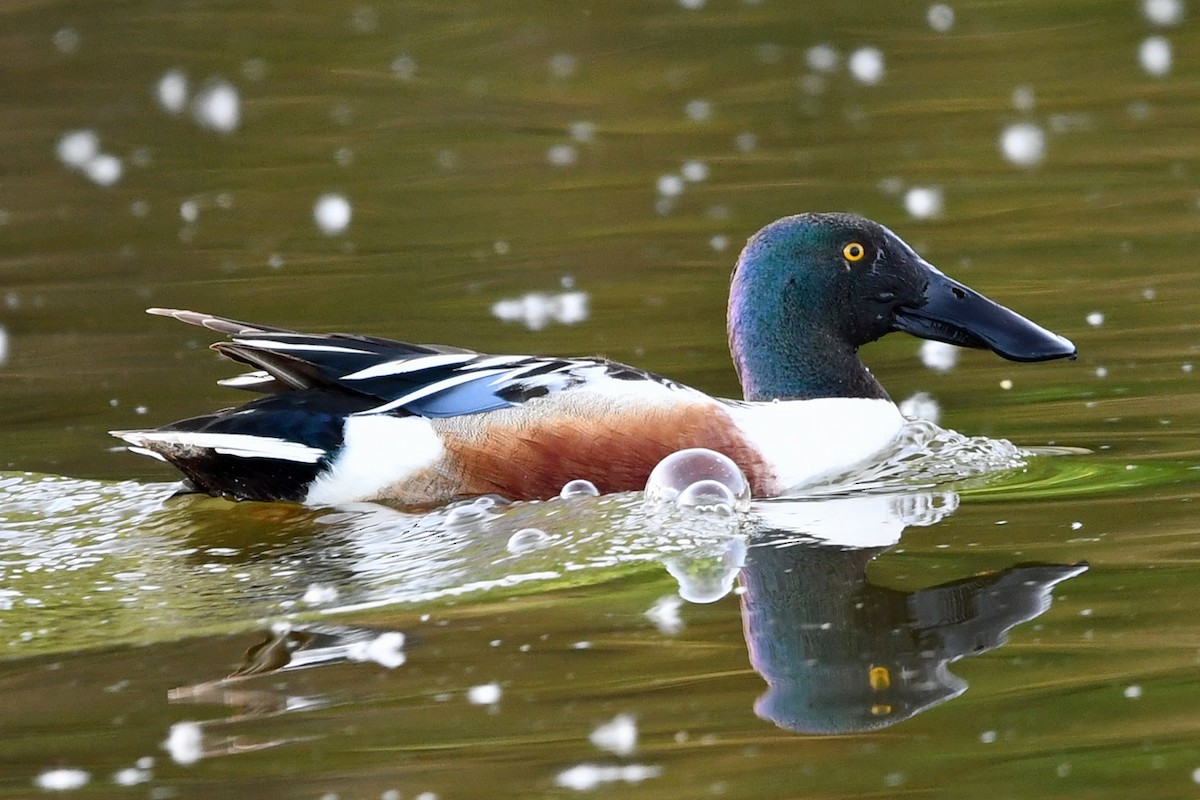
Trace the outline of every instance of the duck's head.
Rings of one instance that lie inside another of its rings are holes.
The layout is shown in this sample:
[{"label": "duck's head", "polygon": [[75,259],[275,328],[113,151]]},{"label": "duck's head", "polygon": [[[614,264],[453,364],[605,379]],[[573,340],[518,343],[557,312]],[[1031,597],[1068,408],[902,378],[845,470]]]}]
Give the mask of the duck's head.
[{"label": "duck's head", "polygon": [[896,330],[964,347],[987,349],[1013,361],[1039,361],[1076,356],[1074,344],[942,274],[886,227],[855,215],[832,213],[810,213],[779,219],[750,238],[734,270],[729,307],[730,345],[747,400],[888,396],[856,357],[857,348]]}]

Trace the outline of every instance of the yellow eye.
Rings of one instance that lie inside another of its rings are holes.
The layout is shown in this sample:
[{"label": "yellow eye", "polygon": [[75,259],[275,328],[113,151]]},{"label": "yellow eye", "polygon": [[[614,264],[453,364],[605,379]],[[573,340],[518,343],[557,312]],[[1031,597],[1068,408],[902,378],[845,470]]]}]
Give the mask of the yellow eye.
[{"label": "yellow eye", "polygon": [[865,255],[865,249],[863,245],[857,242],[852,242],[844,246],[842,253],[845,259],[850,262],[857,262],[863,259]]}]

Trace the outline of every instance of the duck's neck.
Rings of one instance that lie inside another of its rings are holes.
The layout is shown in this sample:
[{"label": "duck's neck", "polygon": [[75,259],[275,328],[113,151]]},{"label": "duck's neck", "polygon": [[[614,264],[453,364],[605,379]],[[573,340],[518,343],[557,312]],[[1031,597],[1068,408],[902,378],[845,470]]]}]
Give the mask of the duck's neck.
[{"label": "duck's neck", "polygon": [[856,349],[829,327],[803,296],[798,296],[788,286],[762,293],[740,284],[736,274],[729,307],[728,327],[730,348],[746,400],[757,401],[829,398],[865,398],[890,399],[883,387],[857,357]]}]

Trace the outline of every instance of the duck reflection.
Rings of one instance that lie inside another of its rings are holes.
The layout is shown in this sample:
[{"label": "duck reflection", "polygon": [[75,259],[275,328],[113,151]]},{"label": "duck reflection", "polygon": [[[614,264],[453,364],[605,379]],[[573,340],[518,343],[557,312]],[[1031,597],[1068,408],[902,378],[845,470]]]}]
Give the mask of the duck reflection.
[{"label": "duck reflection", "polygon": [[954,510],[958,499],[952,495],[907,495],[774,504],[756,509],[766,525],[751,536],[740,575],[742,616],[751,664],[769,685],[753,706],[757,715],[787,730],[810,734],[842,734],[884,728],[965,692],[968,683],[948,670],[950,662],[1001,646],[1009,630],[1044,613],[1050,606],[1052,586],[1086,571],[1086,564],[1018,564],[1002,571],[956,580],[910,593],[870,583],[866,574],[868,563],[895,544],[907,524],[932,525]]}]

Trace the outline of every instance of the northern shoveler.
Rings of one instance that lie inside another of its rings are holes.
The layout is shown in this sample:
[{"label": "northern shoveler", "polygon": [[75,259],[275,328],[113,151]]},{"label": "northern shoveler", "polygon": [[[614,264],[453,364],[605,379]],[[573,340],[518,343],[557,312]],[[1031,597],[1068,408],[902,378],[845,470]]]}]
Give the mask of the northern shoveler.
[{"label": "northern shoveler", "polygon": [[154,308],[148,313],[172,317],[228,336],[212,348],[257,370],[221,383],[267,395],[245,405],[147,430],[113,431],[135,451],[174,464],[196,491],[242,499],[299,501],[318,506],[371,499],[427,507],[465,496],[495,493],[514,499],[548,498],[573,479],[587,478],[602,492],[642,489],[652,468],[665,456],[683,448],[704,447],[729,455],[746,472],[755,496],[774,496],[865,462],[891,443],[905,421],[881,385],[856,356],[859,347],[893,331],[994,352],[1015,362],[1075,357],[1075,345],[945,276],[879,223],[847,214],[809,213],[779,219],[750,238],[733,273],[728,310],[728,340],[745,399],[717,399],[666,378],[604,359],[501,355],[345,334],[309,334],[186,311]]}]

